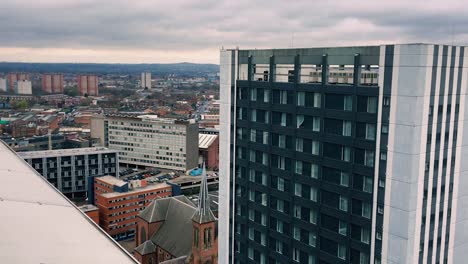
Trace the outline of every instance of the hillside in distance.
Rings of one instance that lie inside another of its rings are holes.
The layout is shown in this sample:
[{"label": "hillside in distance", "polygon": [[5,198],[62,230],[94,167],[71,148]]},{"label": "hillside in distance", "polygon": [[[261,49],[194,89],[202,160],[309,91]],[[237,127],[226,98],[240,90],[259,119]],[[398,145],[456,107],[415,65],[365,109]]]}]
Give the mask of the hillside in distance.
[{"label": "hillside in distance", "polygon": [[180,63],[162,64],[112,64],[90,63],[29,63],[7,62],[0,62],[0,72],[21,72],[44,73],[48,72],[71,73],[86,73],[109,74],[113,73],[120,74],[127,74],[140,73],[144,71],[149,71],[155,74],[164,74],[173,73],[188,74],[197,73],[201,74],[206,73],[214,73],[219,72],[219,65],[213,64]]}]

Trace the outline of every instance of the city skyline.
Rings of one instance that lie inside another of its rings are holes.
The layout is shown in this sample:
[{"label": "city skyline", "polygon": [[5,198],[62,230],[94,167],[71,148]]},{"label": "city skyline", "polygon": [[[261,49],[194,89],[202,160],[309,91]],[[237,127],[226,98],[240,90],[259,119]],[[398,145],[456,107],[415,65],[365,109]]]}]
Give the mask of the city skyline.
[{"label": "city skyline", "polygon": [[41,62],[152,63],[192,62],[207,63],[219,63],[219,51],[221,47],[229,48],[256,49],[303,47],[373,45],[385,43],[434,42],[460,45],[468,43],[466,8],[462,1],[437,2],[433,1],[384,1],[363,4],[356,1],[317,3],[303,1],[290,5],[284,2],[275,1],[257,5],[259,8],[252,8],[248,1],[207,1],[194,3],[190,1],[180,0],[163,3],[159,1],[139,1],[135,3],[127,1],[68,1],[46,0],[39,3],[28,0],[6,0],[0,12],[4,20],[0,27],[0,57],[2,61]]}]

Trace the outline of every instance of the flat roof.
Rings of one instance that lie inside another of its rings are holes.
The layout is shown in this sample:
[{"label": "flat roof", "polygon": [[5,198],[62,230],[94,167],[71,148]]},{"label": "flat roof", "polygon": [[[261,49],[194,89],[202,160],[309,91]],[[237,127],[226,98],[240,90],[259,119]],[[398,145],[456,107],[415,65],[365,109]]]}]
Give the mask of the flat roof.
[{"label": "flat roof", "polygon": [[17,154],[24,159],[35,158],[50,157],[67,156],[91,154],[108,153],[117,153],[117,151],[102,147],[92,147],[90,148],[84,148],[62,149],[55,150],[35,151],[21,152],[17,153]]},{"label": "flat roof", "polygon": [[90,204],[87,204],[77,207],[82,211],[86,213],[86,212],[98,210],[100,209],[94,205]]},{"label": "flat roof", "polygon": [[199,134],[199,148],[205,149],[209,148],[218,137],[218,135],[206,134]]},{"label": "flat roof", "polygon": [[[138,263],[137,261],[69,200],[49,183],[23,160],[4,144],[0,142],[0,173],[2,177],[2,184],[0,184],[0,231],[3,243],[0,243],[0,263],[19,263],[26,264],[49,263],[70,263],[74,264],[89,263]],[[99,252],[99,254],[91,254],[87,252]]]},{"label": "flat roof", "polygon": [[98,177],[95,179],[99,179],[99,180],[111,185],[115,185],[120,187],[121,186],[125,185],[127,182],[124,181],[117,178],[113,176],[108,175],[106,176]]},{"label": "flat roof", "polygon": [[109,198],[117,197],[122,196],[126,196],[137,193],[147,191],[160,189],[170,187],[172,187],[166,183],[157,183],[155,184],[148,184],[147,186],[138,188],[131,189],[130,188],[128,192],[114,192],[101,194],[102,197]]}]

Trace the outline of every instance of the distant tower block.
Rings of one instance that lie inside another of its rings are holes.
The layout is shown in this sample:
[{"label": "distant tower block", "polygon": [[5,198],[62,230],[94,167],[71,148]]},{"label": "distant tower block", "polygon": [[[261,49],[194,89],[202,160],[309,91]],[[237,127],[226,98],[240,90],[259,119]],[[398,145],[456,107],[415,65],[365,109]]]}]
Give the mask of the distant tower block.
[{"label": "distant tower block", "polygon": [[77,80],[79,94],[82,96],[87,95],[94,96],[98,96],[99,92],[98,91],[98,77],[95,75],[78,75]]},{"label": "distant tower block", "polygon": [[43,74],[42,77],[42,90],[46,93],[63,93],[63,86],[64,88],[63,79],[63,75],[61,74]]},{"label": "distant tower block", "polygon": [[151,89],[151,73],[149,72],[143,72],[141,75],[141,88],[146,88]]},{"label": "distant tower block", "polygon": [[7,76],[7,81],[8,91],[13,92],[15,91],[15,86],[17,81],[29,81],[30,79],[29,74],[25,73],[8,73]]}]

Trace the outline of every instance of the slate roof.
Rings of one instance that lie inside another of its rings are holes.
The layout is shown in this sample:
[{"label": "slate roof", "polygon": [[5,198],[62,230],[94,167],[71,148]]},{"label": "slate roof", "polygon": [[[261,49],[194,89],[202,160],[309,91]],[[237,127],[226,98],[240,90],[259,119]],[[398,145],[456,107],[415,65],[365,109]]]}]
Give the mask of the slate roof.
[{"label": "slate roof", "polygon": [[154,253],[156,248],[156,247],[152,242],[151,240],[148,240],[146,241],[138,246],[139,247],[135,248],[135,251],[139,252],[142,256],[147,254]]},{"label": "slate roof", "polygon": [[[187,256],[191,255],[192,245],[192,219],[197,209],[188,199],[180,198],[179,199],[175,198],[165,198],[170,201],[168,202],[165,217],[165,221],[151,239],[152,242],[165,250],[175,257]],[[164,212],[156,212],[157,215],[162,215]],[[157,203],[163,199],[159,199],[152,203]],[[155,207],[156,210],[164,208],[162,207]]]},{"label": "slate roof", "polygon": [[161,264],[185,264],[190,262],[188,262],[189,258],[186,256],[181,256],[183,257],[179,257],[174,259],[167,260],[160,263]]}]

